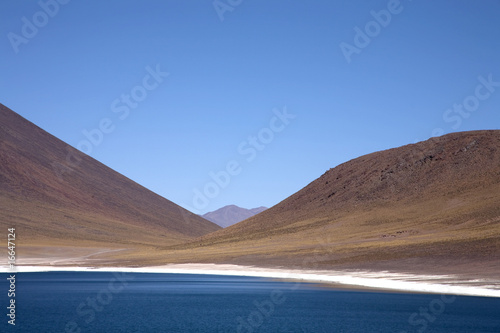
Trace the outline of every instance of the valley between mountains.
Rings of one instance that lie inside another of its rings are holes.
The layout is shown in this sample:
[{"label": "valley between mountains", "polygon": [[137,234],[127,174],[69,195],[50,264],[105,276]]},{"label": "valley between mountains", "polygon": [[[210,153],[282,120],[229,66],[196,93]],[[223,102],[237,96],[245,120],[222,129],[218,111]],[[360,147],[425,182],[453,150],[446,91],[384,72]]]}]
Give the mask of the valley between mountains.
[{"label": "valley between mountains", "polygon": [[16,227],[20,262],[35,264],[47,263],[49,257],[51,265],[88,263],[93,266],[125,266],[132,267],[173,263],[214,263],[309,269],[394,271],[421,274],[453,274],[469,277],[498,279],[500,270],[500,130],[478,131],[453,133],[421,142],[361,156],[330,169],[301,190],[272,207],[224,229],[152,192],[61,141],[4,106],[0,104],[0,198],[2,206],[0,217],[2,228]]}]

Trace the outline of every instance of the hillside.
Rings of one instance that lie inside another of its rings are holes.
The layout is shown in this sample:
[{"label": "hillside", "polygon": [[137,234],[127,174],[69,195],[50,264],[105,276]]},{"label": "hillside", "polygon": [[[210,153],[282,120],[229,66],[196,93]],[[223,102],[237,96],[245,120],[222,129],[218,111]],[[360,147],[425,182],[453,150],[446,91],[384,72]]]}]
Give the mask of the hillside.
[{"label": "hillside", "polygon": [[[224,229],[168,201],[52,136],[0,104],[0,221],[3,228],[16,227],[19,259],[53,257],[52,264],[57,264],[58,259],[73,258],[77,264],[91,258],[94,265],[129,265],[136,266],[170,263],[228,263],[260,266],[297,268],[387,270],[399,272],[460,275],[469,277],[498,279],[500,269],[500,130],[454,133],[413,144],[365,155],[332,168],[298,192],[271,208]],[[300,173],[300,165],[292,166]]]},{"label": "hillside", "polygon": [[262,212],[268,208],[266,207],[259,207],[251,209],[247,209],[239,207],[235,205],[227,205],[216,210],[202,215],[202,217],[224,228],[225,228],[234,224],[242,221],[257,214]]},{"label": "hillside", "polygon": [[137,247],[177,244],[220,229],[217,225],[189,212],[143,187],[70,146],[31,123],[0,103],[0,198],[2,206],[0,217],[2,228],[15,227],[20,251],[27,255],[44,252],[62,252],[79,247],[97,249],[121,248],[126,249]]},{"label": "hillside", "polygon": [[[454,133],[413,144],[365,155],[342,164],[328,171],[300,191],[260,214],[230,227],[199,238],[195,241],[169,249],[170,257],[179,262],[218,262],[272,266],[392,270],[413,272],[454,273],[498,277],[500,272],[500,130]],[[300,166],[295,167],[300,173]]]}]

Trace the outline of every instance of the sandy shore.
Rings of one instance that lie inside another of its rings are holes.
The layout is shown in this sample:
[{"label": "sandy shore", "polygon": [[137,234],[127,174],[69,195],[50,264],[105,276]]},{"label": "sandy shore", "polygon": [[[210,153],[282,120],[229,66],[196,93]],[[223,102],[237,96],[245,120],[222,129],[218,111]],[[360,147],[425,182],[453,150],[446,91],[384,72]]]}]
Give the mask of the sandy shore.
[{"label": "sandy shore", "polygon": [[[350,271],[312,270],[300,270],[276,268],[262,268],[258,267],[222,264],[170,264],[161,266],[139,267],[109,267],[103,268],[67,266],[32,266],[24,265],[15,267],[15,272],[69,271],[100,271],[104,272],[117,271],[140,273],[171,273],[225,275],[259,277],[297,281],[331,284],[335,287],[346,289],[370,288],[389,291],[430,293],[494,297],[500,297],[500,281],[478,280],[468,280],[458,279],[453,276],[440,275],[440,276],[406,274],[388,272]],[[14,273],[5,266],[0,266],[0,271],[4,273]]]}]

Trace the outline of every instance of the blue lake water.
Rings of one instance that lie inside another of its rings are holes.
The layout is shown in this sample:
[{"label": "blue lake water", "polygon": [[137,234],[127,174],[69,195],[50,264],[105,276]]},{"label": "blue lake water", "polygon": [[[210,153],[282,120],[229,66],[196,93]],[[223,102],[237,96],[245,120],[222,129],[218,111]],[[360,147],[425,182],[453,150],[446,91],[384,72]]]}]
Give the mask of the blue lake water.
[{"label": "blue lake water", "polygon": [[0,325],[0,332],[242,332],[393,332],[397,333],[424,332],[491,332],[500,333],[500,299],[476,297],[341,291],[305,283],[272,281],[267,279],[229,276],[173,274],[83,272],[46,272],[42,273],[16,273],[16,326],[8,324],[8,274],[1,273],[4,289],[2,296],[3,319]]}]

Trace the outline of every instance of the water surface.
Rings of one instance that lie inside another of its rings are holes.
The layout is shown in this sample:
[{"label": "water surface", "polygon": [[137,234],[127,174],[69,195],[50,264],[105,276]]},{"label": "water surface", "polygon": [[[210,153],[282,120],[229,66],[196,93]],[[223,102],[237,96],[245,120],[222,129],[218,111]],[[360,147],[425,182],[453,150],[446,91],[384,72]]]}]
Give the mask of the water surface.
[{"label": "water surface", "polygon": [[[16,273],[16,326],[8,325],[5,308],[4,320],[0,325],[0,332],[246,332],[414,332],[491,332],[500,333],[500,299],[480,297],[343,291],[327,288],[314,284],[274,281],[262,278],[208,275],[140,273],[77,272]],[[6,294],[2,299],[5,307],[8,301]],[[2,274],[2,280],[6,281],[6,274]]]}]

